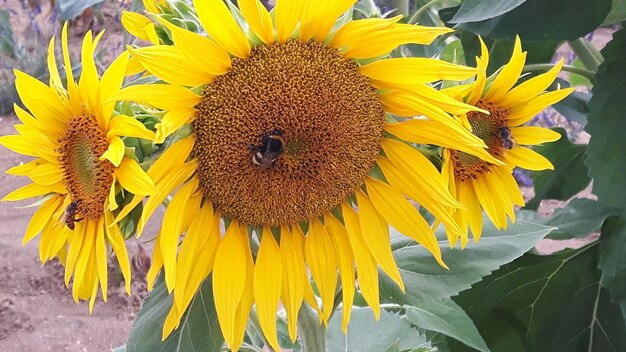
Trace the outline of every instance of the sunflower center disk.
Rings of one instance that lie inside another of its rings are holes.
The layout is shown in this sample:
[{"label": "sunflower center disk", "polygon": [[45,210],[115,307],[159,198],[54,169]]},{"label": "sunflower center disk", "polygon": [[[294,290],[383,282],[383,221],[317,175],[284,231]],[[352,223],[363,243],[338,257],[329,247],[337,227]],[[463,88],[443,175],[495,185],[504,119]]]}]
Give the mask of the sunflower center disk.
[{"label": "sunflower center disk", "polygon": [[[488,152],[493,156],[497,158],[502,156],[505,150],[510,149],[513,145],[512,137],[510,135],[510,130],[506,125],[508,111],[488,102],[479,101],[476,106],[489,111],[490,115],[479,112],[469,112],[467,116],[472,129],[472,133],[483,140],[488,147]],[[476,179],[481,175],[490,171],[493,165],[475,156],[461,152],[452,150],[451,153],[451,159],[454,164],[455,175],[457,179],[463,182],[472,179]]]},{"label": "sunflower center disk", "polygon": [[274,226],[309,220],[337,206],[359,186],[374,164],[379,153],[385,118],[385,114],[376,91],[359,72],[356,63],[341,56],[339,52],[315,41],[301,42],[293,40],[284,43],[257,45],[247,59],[234,59],[230,71],[206,86],[201,103],[196,106],[197,112],[194,128],[197,137],[194,154],[198,161],[198,175],[204,194],[223,214],[248,224]]},{"label": "sunflower center disk", "polygon": [[104,205],[112,184],[114,168],[110,161],[98,159],[107,151],[108,143],[106,136],[93,116],[87,115],[75,116],[68,121],[64,137],[59,140],[60,148],[58,149],[60,166],[63,172],[64,180],[73,202],[77,202],[76,218],[85,218],[96,219],[102,216]]}]

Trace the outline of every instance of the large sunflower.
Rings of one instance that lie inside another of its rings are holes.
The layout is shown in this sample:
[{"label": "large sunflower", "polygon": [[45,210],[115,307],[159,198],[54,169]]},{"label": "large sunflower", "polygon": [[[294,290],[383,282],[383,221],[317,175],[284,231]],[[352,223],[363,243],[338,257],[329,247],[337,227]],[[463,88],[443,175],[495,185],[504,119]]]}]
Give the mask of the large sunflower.
[{"label": "large sunflower", "polygon": [[[437,169],[411,143],[432,144],[451,147],[497,162],[484,150],[485,144],[454,121],[448,113],[460,114],[477,109],[437,91],[428,84],[442,79],[461,80],[473,77],[479,70],[426,58],[379,59],[403,43],[427,44],[450,29],[398,24],[399,18],[353,20],[336,26],[336,22],[356,1],[277,1],[272,17],[258,0],[238,0],[240,13],[247,24],[242,29],[222,0],[193,1],[200,22],[208,36],[183,29],[158,16],[153,17],[168,30],[173,43],[131,50],[145,68],[166,83],[128,86],[115,98],[143,102],[166,111],[156,133],[157,143],[188,123],[192,125],[193,134],[174,143],[148,171],[160,192],[148,199],[138,229],[169,193],[177,190],[168,206],[155,246],[149,284],[163,267],[166,285],[174,294],[174,303],[164,325],[164,339],[177,325],[203,280],[211,273],[219,322],[227,344],[235,351],[241,345],[249,312],[255,304],[261,328],[273,348],[278,350],[275,319],[280,300],[286,309],[290,338],[296,339],[296,317],[303,300],[318,308],[309,279],[310,272],[321,299],[320,317],[326,325],[332,313],[339,272],[343,298],[343,329],[348,325],[355,289],[355,266],[361,293],[379,317],[378,267],[403,287],[389,244],[389,225],[423,245],[444,266],[436,237],[411,200],[421,204],[458,237],[463,234],[446,210],[458,206]],[[124,217],[143,197],[136,197],[118,216]],[[250,241],[260,242],[254,259]],[[418,114],[432,119],[411,119]]]},{"label": "large sunflower", "polygon": [[[481,39],[482,54],[477,60],[478,67],[482,69],[474,83],[467,88],[460,87],[464,94],[458,98],[487,111],[491,114],[473,111],[459,117],[459,121],[485,142],[491,155],[504,163],[499,165],[491,163],[453,148],[444,148],[442,172],[449,185],[450,191],[464,207],[451,210],[455,220],[466,233],[471,230],[474,239],[479,239],[482,231],[482,208],[497,228],[504,229],[507,225],[507,215],[514,223],[515,219],[514,205],[524,206],[524,201],[521,192],[512,174],[512,170],[516,167],[532,170],[553,169],[553,165],[546,158],[523,145],[535,145],[558,140],[561,135],[548,129],[534,126],[522,126],[535,115],[549,106],[563,99],[572,92],[574,88],[560,89],[548,92],[545,91],[554,81],[561,69],[563,62],[559,61],[551,70],[515,86],[519,79],[525,62],[526,52],[522,52],[520,40],[516,39],[511,59],[493,78],[492,82],[489,86],[485,72],[489,59],[489,52]],[[466,235],[460,237],[464,246],[467,240]],[[453,245],[458,238],[452,240]]]},{"label": "large sunflower", "polygon": [[50,42],[48,56],[50,79],[49,86],[22,72],[15,70],[17,91],[28,112],[15,104],[15,111],[22,124],[14,126],[19,134],[0,137],[0,144],[18,153],[34,157],[32,161],[7,170],[9,174],[29,177],[32,183],[18,189],[5,196],[3,201],[17,201],[32,197],[45,196],[41,206],[34,214],[27,228],[24,244],[40,234],[39,253],[42,263],[57,256],[65,266],[65,281],[67,285],[73,276],[72,295],[75,300],[90,299],[89,309],[92,310],[100,286],[103,299],[107,301],[107,247],[111,247],[115,253],[126,283],[126,291],[130,291],[130,267],[123,237],[117,225],[113,225],[113,210],[117,209],[116,194],[122,190],[140,195],[149,195],[157,192],[154,184],[135,160],[125,156],[125,146],[120,136],[154,139],[154,133],[145,129],[141,123],[127,116],[114,114],[115,102],[109,99],[120,90],[129,54],[124,53],[113,62],[100,79],[93,58],[94,51],[102,33],[93,39],[90,31],[85,35],[82,48],[82,72],[79,82],[75,82],[72,72],[67,43],[67,26],[63,26],[62,44],[67,87],[63,86],[56,64],[54,49],[54,37]]}]

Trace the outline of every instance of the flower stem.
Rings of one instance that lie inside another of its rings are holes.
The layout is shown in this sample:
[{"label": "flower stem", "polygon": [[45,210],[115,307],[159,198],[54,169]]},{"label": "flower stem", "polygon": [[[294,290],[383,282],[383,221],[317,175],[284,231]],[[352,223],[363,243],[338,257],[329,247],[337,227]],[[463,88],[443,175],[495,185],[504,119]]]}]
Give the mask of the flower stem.
[{"label": "flower stem", "polygon": [[409,12],[409,1],[407,0],[396,0],[395,2],[395,6],[399,14],[403,16],[407,16]]},{"label": "flower stem", "polygon": [[[569,65],[563,65],[562,70],[580,75],[592,81],[594,78],[595,72],[584,68],[577,67]],[[539,71],[548,71],[555,66],[552,64],[532,64],[524,66],[523,70],[524,72]]]},{"label": "flower stem", "polygon": [[601,53],[587,40],[582,37],[572,41],[567,42],[580,60],[583,65],[589,70],[595,73],[598,69],[603,60]]},{"label": "flower stem", "polygon": [[304,352],[326,352],[326,328],[321,324],[318,316],[310,307],[303,303],[299,312],[298,319],[298,329],[300,337],[302,350]]},{"label": "flower stem", "polygon": [[431,1],[425,4],[418,9],[411,17],[408,21],[407,23],[411,24],[416,23],[416,22],[420,15],[424,13],[426,11],[432,6],[440,0],[431,0]]}]

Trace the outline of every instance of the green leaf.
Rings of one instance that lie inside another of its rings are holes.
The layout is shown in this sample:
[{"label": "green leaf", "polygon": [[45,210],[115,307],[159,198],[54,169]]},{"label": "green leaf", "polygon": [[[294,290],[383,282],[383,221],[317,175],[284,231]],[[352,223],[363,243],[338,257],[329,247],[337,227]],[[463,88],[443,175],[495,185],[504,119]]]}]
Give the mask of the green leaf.
[{"label": "green leaf", "polygon": [[612,0],[612,8],[610,12],[607,16],[603,24],[601,25],[606,26],[624,21],[626,18],[626,0]]},{"label": "green leaf", "polygon": [[429,302],[418,306],[407,308],[406,313],[407,319],[418,327],[426,330],[440,332],[457,340],[468,346],[480,351],[489,351],[489,349],[480,335],[473,322],[467,315],[455,302],[450,299],[444,299],[446,300]]},{"label": "green leaf", "polygon": [[626,302],[626,214],[623,213],[620,217],[610,217],[604,224],[601,231],[601,241],[600,250],[601,254],[599,267],[602,271],[602,285],[610,290],[612,300],[615,302]]},{"label": "green leaf", "polygon": [[536,151],[551,161],[554,166],[554,170],[546,170],[533,173],[533,178],[535,186],[535,197],[526,204],[526,209],[536,210],[543,199],[549,199],[566,200],[583,190],[588,186],[591,180],[587,175],[587,167],[585,164],[587,146],[574,144],[569,141],[566,131],[561,128],[554,129],[562,136],[557,142],[551,143],[535,148]]},{"label": "green leaf", "polygon": [[[548,226],[557,228],[546,237],[555,240],[563,240],[575,238],[581,238],[600,230],[606,218],[619,213],[619,209],[604,206],[596,201],[590,199],[580,198],[575,198],[566,207],[556,210],[552,216],[547,218],[541,218],[537,216],[535,212],[523,212],[518,213],[521,218],[530,218],[529,220]],[[530,217],[526,214],[532,214]]]},{"label": "green leaf", "polygon": [[375,320],[370,308],[358,308],[354,307],[352,313],[351,318],[348,328],[348,334],[344,335],[341,329],[342,314],[334,314],[333,318],[331,319],[327,333],[327,352],[376,352],[385,351],[397,344],[400,351],[419,349],[426,351],[432,350],[430,345],[426,340],[424,336],[419,334],[401,315],[392,313],[382,310],[379,321]]},{"label": "green leaf", "polygon": [[8,11],[2,9],[0,12],[0,55],[6,55],[14,59],[18,58],[17,57],[16,52],[16,42],[15,37],[10,20],[10,15]]},{"label": "green leaf", "polygon": [[79,15],[86,9],[97,4],[104,2],[104,0],[57,0],[56,3],[60,11],[60,18],[62,21],[69,20]]},{"label": "green leaf", "polygon": [[398,287],[386,275],[381,275],[380,282],[380,293],[382,301],[417,306],[427,302],[451,297],[468,288],[482,278],[503,265],[510,262],[532,248],[537,242],[548,234],[553,228],[531,223],[521,220],[509,225],[508,230],[498,232],[486,219],[483,236],[478,243],[470,242],[464,250],[457,248],[450,249],[447,241],[440,242],[443,259],[450,270],[440,267],[435,261],[430,253],[421,246],[413,245],[406,245],[394,251],[394,255],[406,288],[406,293],[402,293]]},{"label": "green leaf", "polygon": [[461,5],[458,11],[455,15],[453,19],[448,22],[453,23],[459,23],[474,22],[486,20],[499,16],[508,12],[524,3],[527,0],[511,0],[507,1],[495,0],[465,0]]},{"label": "green leaf", "polygon": [[[516,8],[502,15],[483,21],[460,23],[454,28],[461,28],[480,35],[496,39],[514,39],[517,34],[524,40],[571,40],[581,37],[594,30],[604,21],[611,8],[611,0],[597,0],[593,1],[583,0],[528,0]],[[451,8],[443,13],[448,16],[457,9]]]},{"label": "green leaf", "polygon": [[[626,350],[626,326],[619,310],[619,305],[610,302],[607,292],[599,284],[600,272],[597,268],[598,258],[598,244],[594,243],[580,249],[564,251],[550,256],[540,256],[528,254],[502,268],[459,296],[455,300],[473,320],[492,351],[551,351],[588,351],[617,352]],[[467,351],[464,346],[459,345],[454,351]]]},{"label": "green leaf", "polygon": [[204,281],[181,319],[179,328],[172,332],[165,341],[161,341],[162,330],[164,322],[173,302],[172,296],[168,292],[162,275],[159,276],[154,288],[146,298],[140,311],[131,329],[126,347],[128,352],[185,352],[190,351],[217,352],[221,351],[224,340],[221,333],[214,304],[211,282],[210,278]]},{"label": "green leaf", "polygon": [[593,96],[589,103],[590,110],[586,130],[591,136],[588,148],[588,156],[589,174],[594,180],[593,191],[605,205],[622,208],[626,207],[626,182],[624,182],[626,173],[626,120],[625,116],[626,108],[626,101],[624,93],[626,89],[626,39],[626,28],[614,33],[613,39],[602,52],[605,62],[600,66],[592,92]]}]

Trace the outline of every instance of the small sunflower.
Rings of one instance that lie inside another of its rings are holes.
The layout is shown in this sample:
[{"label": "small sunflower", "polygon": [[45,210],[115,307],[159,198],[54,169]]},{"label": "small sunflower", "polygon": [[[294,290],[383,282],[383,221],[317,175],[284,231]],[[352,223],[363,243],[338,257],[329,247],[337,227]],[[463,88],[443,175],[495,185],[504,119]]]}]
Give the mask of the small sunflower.
[{"label": "small sunflower", "polygon": [[[432,229],[411,201],[421,204],[458,237],[462,232],[446,210],[458,206],[437,169],[412,143],[431,144],[456,148],[495,162],[481,140],[463,128],[448,114],[462,114],[477,109],[439,92],[428,84],[440,80],[464,80],[475,76],[479,70],[427,58],[382,58],[399,45],[408,43],[427,44],[450,30],[397,23],[401,18],[352,20],[336,26],[337,19],[357,1],[298,1],[278,0],[272,17],[258,0],[238,0],[240,13],[247,24],[242,29],[222,0],[199,0],[193,2],[200,22],[208,36],[182,29],[162,17],[154,17],[169,33],[174,45],[160,45],[130,50],[146,69],[166,83],[128,86],[115,98],[138,101],[165,110],[164,118],[157,124],[156,141],[160,142],[183,126],[191,123],[193,133],[170,146],[148,171],[160,192],[147,200],[138,229],[140,233],[147,219],[169,193],[176,191],[166,211],[153,255],[153,265],[148,275],[149,286],[163,267],[166,284],[175,300],[163,327],[163,339],[177,326],[201,283],[211,274],[219,325],[229,347],[235,351],[241,345],[249,312],[255,304],[261,328],[273,348],[279,350],[275,321],[280,300],[286,309],[290,338],[296,339],[296,317],[303,301],[320,310],[321,321],[329,323],[340,274],[343,303],[343,329],[347,328],[355,291],[355,265],[360,290],[378,318],[379,308],[378,267],[404,288],[390,249],[389,224],[428,249],[442,266],[441,252]],[[144,197],[136,197],[118,216],[127,214]],[[310,273],[322,301],[319,308],[309,280]],[[255,259],[251,250],[251,240],[260,242]],[[418,115],[432,119],[413,119]]]},{"label": "small sunflower", "polygon": [[[563,64],[562,59],[549,71],[515,86],[519,79],[525,62],[526,52],[522,52],[520,40],[516,39],[511,59],[494,77],[492,83],[488,86],[485,72],[489,58],[487,48],[481,39],[482,55],[477,59],[478,67],[482,69],[474,83],[467,88],[460,88],[465,91],[463,100],[489,112],[472,111],[460,117],[459,121],[486,143],[490,155],[504,163],[499,165],[478,158],[465,152],[450,148],[444,149],[442,171],[452,193],[464,207],[453,210],[454,219],[466,233],[471,230],[474,239],[479,239],[482,231],[482,208],[497,228],[504,229],[507,225],[507,215],[514,223],[515,219],[514,205],[524,206],[524,201],[521,192],[512,174],[512,170],[516,167],[532,170],[540,170],[553,169],[553,165],[546,158],[523,145],[537,145],[558,140],[561,135],[548,129],[534,126],[522,126],[535,115],[549,106],[563,99],[572,92],[574,88],[560,89],[549,92],[544,91],[553,83]],[[467,236],[462,236],[462,246],[467,242]],[[458,238],[453,238],[450,243],[454,244]]]},{"label": "small sunflower", "polygon": [[65,284],[73,277],[72,294],[76,301],[89,299],[91,312],[99,287],[105,302],[107,299],[107,269],[108,259],[107,246],[115,252],[126,283],[126,291],[130,291],[130,267],[123,237],[117,225],[112,225],[115,218],[112,211],[118,208],[115,195],[122,190],[139,195],[150,195],[157,191],[153,183],[136,161],[125,156],[125,146],[120,136],[154,139],[154,133],[146,129],[136,120],[124,115],[114,116],[115,101],[109,99],[120,90],[129,54],[124,53],[113,62],[100,79],[93,58],[94,51],[102,33],[92,39],[91,31],[85,35],[82,48],[82,72],[79,82],[74,82],[67,43],[67,24],[62,30],[62,45],[67,87],[63,86],[56,64],[54,38],[50,41],[48,55],[50,84],[46,85],[25,73],[15,70],[17,91],[28,112],[15,104],[15,111],[22,124],[14,126],[19,134],[0,137],[0,144],[18,153],[34,157],[34,160],[7,170],[8,174],[30,177],[32,183],[18,189],[5,196],[3,201],[16,201],[45,195],[43,203],[33,216],[27,228],[24,244],[40,234],[39,253],[42,262],[58,257],[65,267]]}]

